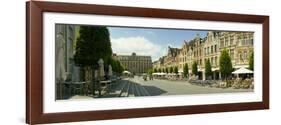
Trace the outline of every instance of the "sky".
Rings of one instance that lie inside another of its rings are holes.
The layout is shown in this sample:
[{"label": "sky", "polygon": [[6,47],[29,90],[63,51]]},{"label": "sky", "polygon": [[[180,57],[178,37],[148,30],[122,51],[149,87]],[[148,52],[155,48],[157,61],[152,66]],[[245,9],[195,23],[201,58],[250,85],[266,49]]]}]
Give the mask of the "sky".
[{"label": "sky", "polygon": [[115,53],[118,55],[130,55],[134,52],[138,55],[143,55],[150,56],[152,57],[152,61],[156,61],[157,60],[161,57],[167,54],[168,45],[169,46],[179,48],[181,48],[184,42],[184,40],[188,41],[194,38],[195,38],[196,34],[199,34],[202,38],[206,36],[207,32],[207,31],[198,30],[176,29],[158,29],[146,28],[124,27],[108,27],[110,33],[110,37],[112,46],[113,53]]}]

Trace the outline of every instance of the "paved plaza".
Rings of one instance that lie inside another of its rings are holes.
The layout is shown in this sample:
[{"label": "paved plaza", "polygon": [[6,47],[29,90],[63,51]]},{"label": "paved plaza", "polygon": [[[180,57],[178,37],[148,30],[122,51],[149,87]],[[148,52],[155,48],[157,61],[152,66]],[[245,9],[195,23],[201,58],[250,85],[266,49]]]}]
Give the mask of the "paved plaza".
[{"label": "paved plaza", "polygon": [[133,78],[126,78],[122,80],[117,83],[113,84],[109,92],[103,96],[104,98],[109,97],[122,97],[143,96],[149,96],[170,95],[178,95],[197,94],[201,94],[220,93],[224,93],[243,92],[251,92],[254,90],[250,89],[244,89],[224,88],[226,89],[206,86],[202,86],[194,85],[191,84],[187,81],[177,81],[163,80],[157,79],[144,81],[141,77],[136,76]]}]

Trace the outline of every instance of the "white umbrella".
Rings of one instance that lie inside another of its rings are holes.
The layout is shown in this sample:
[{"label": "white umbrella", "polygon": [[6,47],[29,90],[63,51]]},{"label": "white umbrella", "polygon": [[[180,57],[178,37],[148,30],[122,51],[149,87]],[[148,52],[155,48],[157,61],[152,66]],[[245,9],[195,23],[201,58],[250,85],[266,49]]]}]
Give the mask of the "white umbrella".
[{"label": "white umbrella", "polygon": [[131,74],[131,72],[127,71],[123,71],[124,74]]},{"label": "white umbrella", "polygon": [[99,59],[98,63],[99,65],[99,75],[100,77],[104,77],[105,73],[104,71],[104,67],[103,62],[104,64],[103,59]]},{"label": "white umbrella", "polygon": [[254,72],[250,70],[243,67],[231,73],[234,74],[252,74]]},{"label": "white umbrella", "polygon": [[112,67],[113,66],[109,65],[108,70],[108,75],[111,76],[113,75],[112,71]]}]

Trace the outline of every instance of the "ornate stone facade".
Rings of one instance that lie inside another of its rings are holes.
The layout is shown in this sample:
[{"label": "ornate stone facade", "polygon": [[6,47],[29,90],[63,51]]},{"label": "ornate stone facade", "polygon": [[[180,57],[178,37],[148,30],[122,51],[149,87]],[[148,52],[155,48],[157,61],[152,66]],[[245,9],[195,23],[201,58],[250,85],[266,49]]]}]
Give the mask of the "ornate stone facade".
[{"label": "ornate stone facade", "polygon": [[188,64],[189,68],[189,73],[191,73],[191,69],[193,62],[197,62],[198,66],[199,76],[200,79],[205,79],[204,70],[205,61],[208,59],[210,60],[212,66],[212,70],[214,74],[212,79],[217,79],[220,77],[219,68],[219,62],[220,52],[225,49],[228,51],[230,56],[232,60],[233,67],[235,68],[248,67],[248,62],[250,55],[253,51],[253,32],[225,32],[209,31],[206,37],[201,38],[199,35],[196,35],[195,38],[189,41],[184,41],[181,48],[174,48],[168,47],[168,55],[161,57],[153,63],[153,68],[164,68],[172,66],[177,66],[181,73],[185,64]]},{"label": "ornate stone facade", "polygon": [[55,43],[55,67],[56,89],[56,99],[62,99],[67,97],[62,97],[65,95],[65,91],[62,83],[69,79],[73,80],[72,81],[79,77],[79,69],[76,69],[78,68],[74,66],[73,56],[74,52],[74,44],[76,37],[75,32],[76,28],[74,25],[70,25],[58,24],[55,27],[55,32],[56,36]]},{"label": "ornate stone facade", "polygon": [[132,73],[136,74],[140,74],[145,73],[150,69],[152,68],[152,61],[151,56],[148,56],[136,55],[136,53],[132,53],[132,55],[118,55],[114,54],[113,57],[117,60],[119,60],[121,64],[124,68]]}]

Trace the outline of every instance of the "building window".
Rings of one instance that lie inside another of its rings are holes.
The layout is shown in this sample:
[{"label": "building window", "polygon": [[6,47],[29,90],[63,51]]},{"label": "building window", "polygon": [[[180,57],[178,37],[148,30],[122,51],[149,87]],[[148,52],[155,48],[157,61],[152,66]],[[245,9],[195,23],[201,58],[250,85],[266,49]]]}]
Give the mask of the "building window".
[{"label": "building window", "polygon": [[230,52],[231,59],[234,59],[234,49],[231,49]]},{"label": "building window", "polygon": [[253,45],[253,38],[250,39],[250,44]]},{"label": "building window", "polygon": [[205,56],[207,53],[206,48],[204,48],[205,52],[204,51]]},{"label": "building window", "polygon": [[223,47],[224,47],[224,40],[222,39],[220,39],[220,46]]},{"label": "building window", "polygon": [[220,47],[224,47],[223,44],[224,46],[223,41],[224,40],[221,40],[220,45]]},{"label": "building window", "polygon": [[215,57],[215,65],[217,65],[217,57]]},{"label": "building window", "polygon": [[230,45],[233,45],[234,37],[232,35],[230,38]]},{"label": "building window", "polygon": [[244,60],[247,60],[248,56],[247,55],[247,51],[244,51]]},{"label": "building window", "polygon": [[225,38],[225,46],[228,46],[228,40],[229,39]]},{"label": "building window", "polygon": [[215,45],[215,52],[217,52],[217,45]]},{"label": "building window", "polygon": [[244,46],[245,43],[243,38],[241,41],[241,46]]}]

